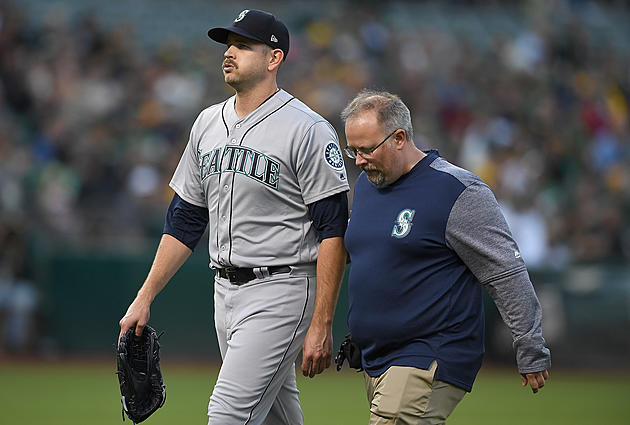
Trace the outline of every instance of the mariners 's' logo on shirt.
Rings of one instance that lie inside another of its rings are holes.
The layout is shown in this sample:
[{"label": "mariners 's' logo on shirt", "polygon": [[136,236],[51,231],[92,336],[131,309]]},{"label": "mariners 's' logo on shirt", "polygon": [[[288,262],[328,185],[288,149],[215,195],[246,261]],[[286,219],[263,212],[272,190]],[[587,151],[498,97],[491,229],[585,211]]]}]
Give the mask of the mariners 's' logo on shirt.
[{"label": "mariners 's' logo on shirt", "polygon": [[398,238],[403,238],[408,235],[411,229],[412,223],[413,218],[415,214],[415,210],[407,209],[403,209],[398,215],[393,228],[391,236]]},{"label": "mariners 's' logo on shirt", "polygon": [[341,152],[339,148],[335,142],[330,142],[325,149],[325,158],[327,163],[333,168],[337,170],[342,170],[344,165],[343,158]]}]

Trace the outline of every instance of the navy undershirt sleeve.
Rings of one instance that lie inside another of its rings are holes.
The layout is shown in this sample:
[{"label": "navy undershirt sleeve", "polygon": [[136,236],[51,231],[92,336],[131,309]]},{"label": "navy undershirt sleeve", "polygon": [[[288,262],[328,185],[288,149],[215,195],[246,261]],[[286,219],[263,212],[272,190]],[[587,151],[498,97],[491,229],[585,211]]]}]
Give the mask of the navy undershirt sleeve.
[{"label": "navy undershirt sleeve", "polygon": [[320,242],[324,239],[335,237],[343,237],[348,223],[348,201],[346,192],[342,192],[330,196],[308,205],[310,215]]},{"label": "navy undershirt sleeve", "polygon": [[203,235],[209,220],[209,216],[207,208],[197,206],[184,200],[176,193],[175,193],[169,207],[166,215],[163,233],[173,236],[192,250],[194,249],[200,239]]}]

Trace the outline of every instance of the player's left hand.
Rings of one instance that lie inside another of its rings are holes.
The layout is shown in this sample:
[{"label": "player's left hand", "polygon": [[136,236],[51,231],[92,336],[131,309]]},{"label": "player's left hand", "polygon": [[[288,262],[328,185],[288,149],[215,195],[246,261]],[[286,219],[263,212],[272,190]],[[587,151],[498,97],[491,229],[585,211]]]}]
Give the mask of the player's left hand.
[{"label": "player's left hand", "polygon": [[527,386],[528,383],[531,388],[533,393],[537,393],[539,389],[545,386],[545,382],[549,377],[548,369],[543,371],[533,373],[521,374],[522,386]]},{"label": "player's left hand", "polygon": [[331,365],[332,357],[332,330],[330,326],[323,326],[313,321],[306,335],[303,345],[302,366],[302,371],[304,376],[312,377],[322,372]]}]

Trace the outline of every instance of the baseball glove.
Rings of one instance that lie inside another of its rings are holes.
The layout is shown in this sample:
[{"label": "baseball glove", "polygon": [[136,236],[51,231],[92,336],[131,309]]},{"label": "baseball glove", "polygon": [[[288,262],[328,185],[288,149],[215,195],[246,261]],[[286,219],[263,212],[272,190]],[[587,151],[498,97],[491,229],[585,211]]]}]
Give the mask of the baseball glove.
[{"label": "baseball glove", "polygon": [[146,325],[140,338],[135,336],[135,328],[131,328],[123,334],[117,349],[117,373],[120,385],[123,422],[126,414],[132,422],[136,424],[142,422],[164,404],[166,396],[165,389],[159,363],[160,359],[159,354],[160,345],[158,341],[159,337],[154,329]]}]

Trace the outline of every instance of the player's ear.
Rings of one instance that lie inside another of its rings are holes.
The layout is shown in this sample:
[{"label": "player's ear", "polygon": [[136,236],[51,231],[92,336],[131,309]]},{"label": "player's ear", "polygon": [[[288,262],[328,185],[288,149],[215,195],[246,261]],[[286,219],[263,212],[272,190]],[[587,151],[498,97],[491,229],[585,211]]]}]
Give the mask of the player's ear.
[{"label": "player's ear", "polygon": [[269,71],[272,71],[279,68],[284,58],[284,52],[280,49],[270,49],[269,60],[268,67]]},{"label": "player's ear", "polygon": [[407,140],[406,130],[400,129],[394,134],[393,139],[395,144],[398,149],[401,149],[406,144]]}]

